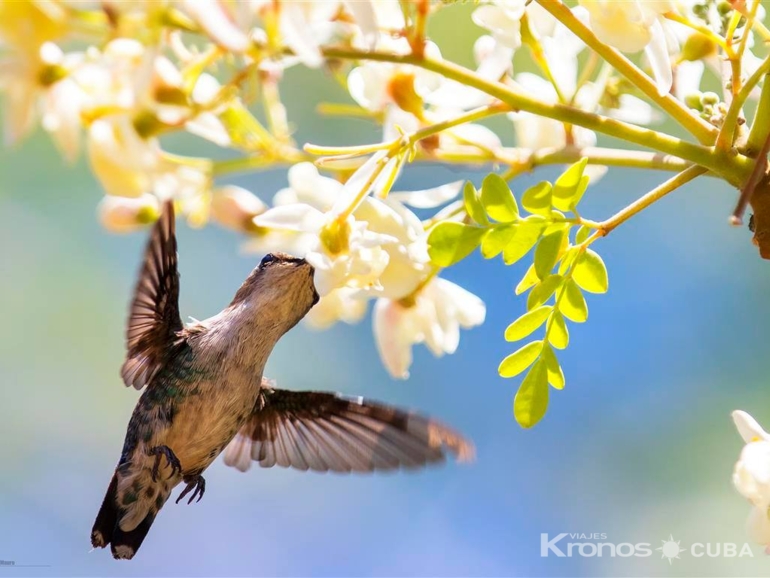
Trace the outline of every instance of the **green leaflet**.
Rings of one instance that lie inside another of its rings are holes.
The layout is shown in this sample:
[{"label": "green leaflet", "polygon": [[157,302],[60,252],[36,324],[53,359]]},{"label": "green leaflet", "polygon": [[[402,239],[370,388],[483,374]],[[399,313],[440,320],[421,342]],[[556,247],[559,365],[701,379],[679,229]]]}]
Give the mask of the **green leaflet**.
[{"label": "green leaflet", "polygon": [[547,370],[544,362],[540,359],[532,367],[522,382],[514,400],[514,415],[517,422],[524,428],[530,428],[540,421],[547,410],[549,393],[548,389]]},{"label": "green leaflet", "polygon": [[561,229],[546,235],[540,239],[535,250],[534,259],[534,266],[539,279],[545,279],[551,272],[558,261],[563,243],[566,237],[567,229]]},{"label": "green leaflet", "polygon": [[571,278],[566,280],[562,292],[559,309],[565,317],[576,323],[581,323],[586,321],[588,317],[588,309],[585,297],[575,281]]},{"label": "green leaflet", "polygon": [[569,342],[569,334],[564,317],[559,311],[554,311],[550,317],[548,331],[548,342],[554,347],[558,349],[565,349]]},{"label": "green leaflet", "polygon": [[428,238],[428,251],[432,262],[436,265],[442,267],[448,267],[460,261],[474,251],[487,231],[486,229],[456,222],[447,221],[439,223],[431,231]]},{"label": "green leaflet", "polygon": [[512,192],[504,179],[495,173],[491,173],[485,177],[482,184],[481,195],[481,203],[486,211],[487,215],[496,221],[504,223],[509,223],[518,219],[519,213],[518,206]]},{"label": "green leaflet", "polygon": [[553,204],[556,208],[562,211],[568,211],[573,209],[577,204],[585,191],[588,184],[588,178],[583,182],[584,177],[583,175],[588,159],[584,157],[579,161],[568,167],[562,175],[554,182],[552,196]]},{"label": "green leaflet", "polygon": [[502,225],[490,229],[481,241],[481,252],[484,258],[490,259],[500,254],[513,238],[516,233],[516,225]]},{"label": "green leaflet", "polygon": [[479,199],[478,194],[474,186],[471,182],[466,182],[463,192],[463,196],[464,206],[467,213],[476,223],[487,226],[490,224],[480,200]]},{"label": "green leaflet", "polygon": [[514,236],[505,247],[503,251],[503,258],[506,265],[510,265],[516,262],[529,252],[539,239],[544,227],[542,220],[528,218],[516,225],[516,230]]},{"label": "green leaflet", "polygon": [[552,207],[552,186],[550,182],[543,181],[529,188],[522,194],[521,201],[524,208],[531,213],[546,216],[550,215]]},{"label": "green leaflet", "polygon": [[530,310],[540,306],[553,296],[554,292],[560,287],[563,281],[563,277],[560,275],[550,275],[534,287],[528,296],[527,305],[528,310]]},{"label": "green leaflet", "polygon": [[586,291],[593,293],[605,293],[608,289],[608,275],[606,267],[602,259],[597,253],[590,249],[586,249],[584,253],[577,259],[573,269],[572,277],[579,286]]},{"label": "green leaflet", "polygon": [[553,308],[552,306],[542,306],[526,313],[508,326],[505,333],[505,339],[508,341],[518,341],[528,336],[540,327],[549,316]]},{"label": "green leaflet", "polygon": [[548,383],[556,389],[563,389],[565,382],[564,374],[555,353],[550,345],[546,344],[543,348],[541,358],[546,365]]},{"label": "green leaflet", "polygon": [[537,284],[539,280],[533,264],[528,267],[528,269],[524,276],[515,289],[515,294],[520,295]]},{"label": "green leaflet", "polygon": [[543,341],[539,340],[525,345],[513,353],[507,356],[501,363],[498,370],[500,376],[506,378],[514,377],[522,372],[536,360],[540,353]]}]

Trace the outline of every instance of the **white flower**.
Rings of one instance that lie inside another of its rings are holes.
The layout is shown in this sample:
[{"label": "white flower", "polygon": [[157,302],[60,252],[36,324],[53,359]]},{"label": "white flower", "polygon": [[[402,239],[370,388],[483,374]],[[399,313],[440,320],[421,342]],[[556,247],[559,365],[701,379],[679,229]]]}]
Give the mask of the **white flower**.
[{"label": "white flower", "polygon": [[212,218],[222,225],[239,232],[249,232],[253,230],[253,218],[267,210],[267,206],[256,195],[241,187],[233,185],[228,185],[216,188],[212,194],[210,211]]},{"label": "white flower", "polygon": [[156,221],[160,214],[160,205],[155,195],[145,194],[140,197],[133,198],[106,196],[100,201],[97,211],[100,223],[108,230],[115,233],[127,233],[144,227]]},{"label": "white flower", "polygon": [[404,379],[408,377],[412,359],[412,345],[423,342],[435,356],[454,353],[459,344],[460,328],[470,328],[483,323],[486,311],[484,303],[475,295],[444,279],[436,278],[418,292],[412,301],[396,300],[381,298],[377,300],[374,310],[373,329],[378,350],[383,363],[392,377]]},{"label": "white flower", "polygon": [[631,0],[627,1],[605,0],[579,0],[580,4],[588,10],[591,28],[600,40],[624,52],[634,53],[644,50],[649,61],[658,87],[658,92],[662,95],[668,93],[672,85],[672,70],[666,36],[664,14],[675,8],[670,0]]},{"label": "white flower", "polygon": [[[476,74],[483,79],[498,83],[503,76],[511,73],[514,49],[499,42],[489,35],[483,35],[477,39],[474,45],[474,55],[477,65]],[[445,80],[434,90],[425,96],[424,101],[430,105],[448,107],[455,109],[468,110],[492,103],[494,99],[486,93],[453,80]]]},{"label": "white flower", "polygon": [[472,18],[474,23],[490,31],[495,40],[500,44],[511,49],[517,49],[521,44],[520,21],[525,12],[525,0],[492,0],[491,3],[485,4],[473,11]]},{"label": "white flower", "polygon": [[[370,231],[366,222],[357,221],[352,215],[343,220],[331,213],[324,213],[304,203],[274,207],[253,220],[256,225],[270,230],[288,233],[284,239],[284,250],[303,257],[315,268],[315,283],[317,291],[322,297],[340,287],[367,289],[378,286],[379,276],[388,264],[388,253],[382,248],[383,244],[394,242],[393,238]],[[266,237],[263,242],[270,241]]]},{"label": "white flower", "polygon": [[80,149],[81,131],[81,113],[89,98],[80,84],[80,74],[83,55],[79,53],[65,55],[58,46],[49,42],[39,47],[38,53],[33,55],[20,52],[0,60],[0,89],[5,95],[3,118],[5,143],[12,145],[28,135],[40,117],[44,129],[50,134],[63,156],[71,162],[77,158]]},{"label": "white flower", "polygon": [[[421,119],[424,99],[440,87],[443,81],[440,75],[412,65],[373,62],[369,62],[353,69],[348,76],[348,89],[353,99],[364,108],[376,112],[383,111],[390,106],[397,106]],[[389,40],[388,51],[398,54],[408,54],[411,49],[406,39]],[[441,55],[437,46],[429,41],[425,47],[425,54],[431,58],[440,59]]]},{"label": "white flower", "polygon": [[360,321],[366,313],[367,307],[366,295],[362,295],[359,290],[343,287],[332,291],[319,300],[319,301],[304,318],[310,326],[317,329],[325,329],[340,321],[349,324],[354,324]]},{"label": "white flower", "polygon": [[768,508],[770,508],[770,437],[748,413],[741,411],[734,411],[732,415],[735,424],[740,434],[746,443],[735,466],[733,476],[733,483],[736,488],[753,506],[747,523],[749,535],[751,539],[770,548],[770,522]]},{"label": "white flower", "polygon": [[208,203],[203,200],[210,190],[210,177],[207,166],[186,165],[173,162],[165,157],[157,140],[153,138],[144,139],[137,134],[128,115],[113,115],[92,122],[88,134],[88,155],[92,170],[101,183],[107,194],[124,197],[140,197],[146,193],[152,193],[162,200],[173,198],[179,202],[181,210],[188,218],[192,225],[200,225],[206,220]]}]

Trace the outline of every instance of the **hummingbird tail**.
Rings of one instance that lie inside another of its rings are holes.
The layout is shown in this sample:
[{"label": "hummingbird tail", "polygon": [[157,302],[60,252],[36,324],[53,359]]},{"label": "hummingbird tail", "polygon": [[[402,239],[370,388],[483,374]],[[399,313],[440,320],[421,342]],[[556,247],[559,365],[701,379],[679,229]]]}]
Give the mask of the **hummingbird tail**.
[{"label": "hummingbird tail", "polygon": [[91,537],[91,543],[94,548],[103,548],[110,544],[114,559],[131,559],[139,549],[153,522],[157,512],[153,511],[149,512],[137,526],[127,531],[120,529],[119,522],[127,512],[118,506],[118,484],[117,473],[114,473],[93,527]]}]

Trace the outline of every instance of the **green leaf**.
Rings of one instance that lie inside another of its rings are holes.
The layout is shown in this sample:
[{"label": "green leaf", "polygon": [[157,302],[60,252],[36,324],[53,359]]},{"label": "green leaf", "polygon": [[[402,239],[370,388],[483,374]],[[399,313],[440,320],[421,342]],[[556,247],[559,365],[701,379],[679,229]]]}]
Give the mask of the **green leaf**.
[{"label": "green leaf", "polygon": [[428,250],[430,258],[435,265],[442,267],[448,267],[458,262],[469,255],[478,246],[487,230],[482,228],[451,221],[438,223],[431,231],[428,238]]},{"label": "green leaf", "polygon": [[565,317],[576,323],[581,323],[586,321],[588,317],[588,307],[584,295],[574,280],[570,278],[566,280],[562,292],[561,299],[559,303],[559,309]]},{"label": "green leaf", "polygon": [[507,356],[501,363],[498,370],[500,376],[504,378],[511,378],[521,373],[535,361],[539,355],[543,344],[542,340],[537,340],[525,345],[513,353]]},{"label": "green leaf", "polygon": [[542,306],[526,313],[509,325],[505,332],[505,339],[508,341],[518,341],[528,336],[536,330],[543,324],[550,314],[554,307],[550,306]]},{"label": "green leaf", "polygon": [[481,225],[489,225],[489,220],[479,199],[478,194],[474,186],[471,182],[466,182],[463,193],[464,206],[467,213],[475,222]]},{"label": "green leaf", "polygon": [[584,242],[588,238],[592,232],[592,229],[583,225],[578,230],[575,236],[575,243],[580,244]]},{"label": "green leaf", "polygon": [[567,272],[574,262],[574,261],[581,252],[578,246],[569,246],[566,250],[562,256],[559,267],[558,272],[559,274],[563,275]]},{"label": "green leaf", "polygon": [[562,229],[551,233],[541,238],[537,245],[534,255],[534,264],[537,275],[541,279],[546,278],[552,271],[558,260],[563,243],[566,238],[566,230]]},{"label": "green leaf", "polygon": [[545,303],[561,285],[563,281],[563,277],[560,275],[550,275],[538,284],[534,286],[528,297],[527,306],[528,310],[531,310]]},{"label": "green leaf", "polygon": [[553,349],[550,345],[546,344],[543,349],[541,358],[546,366],[548,383],[557,389],[563,389],[565,382],[564,374]]},{"label": "green leaf", "polygon": [[579,183],[576,191],[573,197],[574,206],[577,206],[585,193],[590,182],[590,178],[585,174],[581,179]]},{"label": "green leaf", "polygon": [[481,243],[481,252],[484,258],[490,259],[496,256],[503,251],[503,250],[513,238],[516,232],[516,225],[501,225],[493,228],[485,235]]},{"label": "green leaf", "polygon": [[517,422],[524,428],[530,428],[540,421],[547,411],[549,390],[548,392],[547,370],[544,362],[541,360],[534,364],[524,379],[514,399],[514,415]]},{"label": "green leaf", "polygon": [[554,311],[549,321],[548,336],[548,340],[550,344],[559,349],[565,349],[569,342],[569,334],[564,317],[559,311]]},{"label": "green leaf", "polygon": [[608,289],[608,275],[606,267],[601,257],[595,252],[590,249],[586,249],[584,253],[578,258],[573,269],[572,277],[579,286],[586,291],[593,293],[605,293]]},{"label": "green leaf", "polygon": [[528,269],[524,276],[515,289],[515,294],[520,295],[532,287],[536,285],[539,281],[538,277],[533,264]]},{"label": "green leaf", "polygon": [[577,204],[586,188],[580,189],[584,171],[588,161],[585,157],[567,168],[558,178],[555,182],[553,188],[553,205],[560,210],[565,211],[572,210]]},{"label": "green leaf", "polygon": [[491,173],[484,178],[481,191],[481,202],[487,213],[491,218],[499,222],[508,223],[518,220],[519,212],[518,207],[515,199],[505,180],[499,175],[495,173]]},{"label": "green leaf", "polygon": [[541,221],[525,219],[525,220],[516,225],[516,231],[513,237],[506,246],[503,251],[503,258],[506,265],[511,265],[528,253],[537,242],[542,232],[544,225]]},{"label": "green leaf", "polygon": [[522,195],[521,201],[524,208],[528,211],[534,214],[539,214],[545,216],[550,216],[552,205],[552,186],[549,182],[543,181],[527,189]]}]

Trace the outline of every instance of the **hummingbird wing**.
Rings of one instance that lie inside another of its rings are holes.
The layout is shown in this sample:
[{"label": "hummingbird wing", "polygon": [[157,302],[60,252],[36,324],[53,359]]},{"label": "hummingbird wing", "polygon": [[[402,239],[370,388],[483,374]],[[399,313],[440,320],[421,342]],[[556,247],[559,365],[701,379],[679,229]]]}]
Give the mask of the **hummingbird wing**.
[{"label": "hummingbird wing", "polygon": [[242,471],[249,469],[251,460],[258,461],[261,467],[283,466],[304,470],[346,472],[366,472],[419,467],[430,463],[444,461],[446,449],[460,461],[471,461],[474,455],[473,444],[451,428],[424,416],[360,398],[351,398],[332,393],[311,391],[297,392],[263,387],[252,415],[226,449],[224,456],[225,463]]},{"label": "hummingbird wing", "polygon": [[147,384],[162,366],[171,347],[178,339],[176,333],[184,328],[178,309],[179,277],[177,266],[177,246],[175,232],[175,219],[173,203],[169,200],[164,206],[162,215],[154,226],[146,249],[143,263],[134,293],[127,330],[127,357],[122,367],[121,375],[126,385],[141,389]]}]

